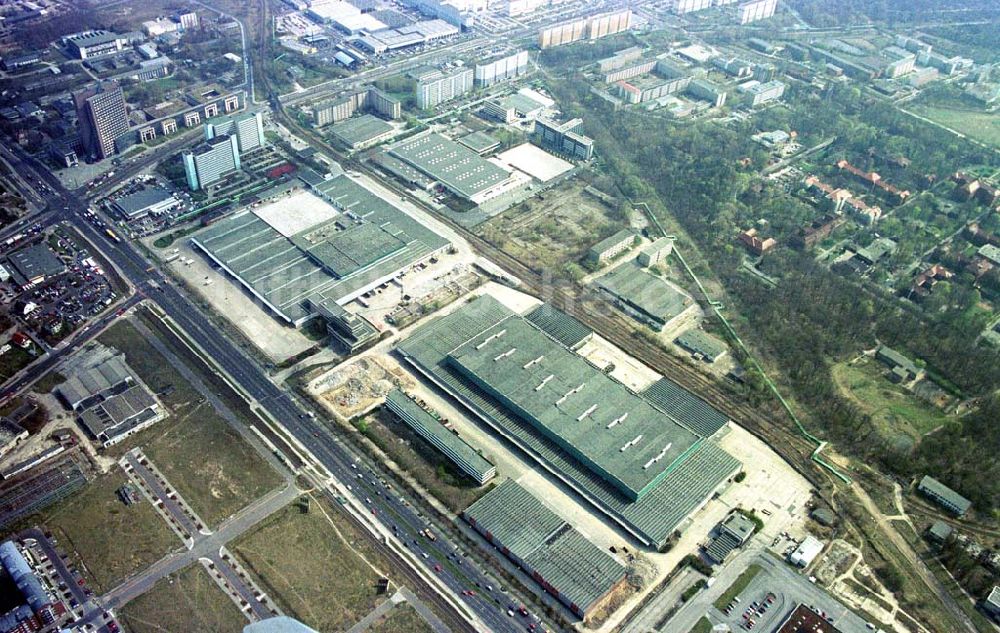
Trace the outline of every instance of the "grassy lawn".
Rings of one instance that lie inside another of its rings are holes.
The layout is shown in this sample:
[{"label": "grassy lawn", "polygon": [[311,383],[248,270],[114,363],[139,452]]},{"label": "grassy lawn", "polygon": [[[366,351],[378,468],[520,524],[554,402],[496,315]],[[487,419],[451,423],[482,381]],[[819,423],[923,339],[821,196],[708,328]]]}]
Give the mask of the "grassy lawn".
[{"label": "grassy lawn", "polygon": [[5,381],[16,374],[38,357],[39,350],[36,346],[32,345],[32,349],[37,355],[33,355],[21,347],[12,345],[11,349],[0,356],[0,381]]},{"label": "grassy lawn", "polygon": [[66,380],[66,377],[57,371],[50,371],[42,376],[33,386],[32,389],[39,393],[51,393],[54,389],[57,386]]},{"label": "grassy lawn", "polygon": [[281,483],[281,476],[209,405],[187,380],[159,354],[133,325],[126,321],[120,321],[102,335],[100,341],[124,352],[129,365],[154,392],[161,393],[161,399],[171,411],[171,416],[122,444],[123,450],[140,443],[149,457],[205,521],[213,526]]},{"label": "grassy lawn", "polygon": [[197,631],[207,633],[240,633],[248,621],[231,600],[213,580],[200,564],[193,564],[180,572],[160,580],[152,589],[119,609],[118,614],[126,628],[133,633],[160,633],[168,631]]},{"label": "grassy lawn", "polygon": [[373,623],[368,630],[373,633],[432,633],[433,629],[423,620],[413,607],[406,603],[402,603],[392,609],[386,617]]},{"label": "grassy lawn", "polygon": [[979,111],[920,104],[912,106],[912,110],[916,113],[952,129],[972,137],[984,143],[1000,147],[1000,118],[996,114]]},{"label": "grassy lawn", "polygon": [[724,609],[737,596],[742,592],[762,569],[759,565],[753,564],[748,567],[718,599],[713,603],[716,608],[720,610]]},{"label": "grassy lawn", "polygon": [[287,507],[235,541],[230,547],[258,579],[262,587],[276,602],[285,613],[320,631],[346,630],[387,597],[376,595],[376,583],[380,575],[369,563],[381,570],[387,570],[388,566],[363,535],[325,501],[314,499],[309,512],[303,514],[297,504]]},{"label": "grassy lawn", "polygon": [[159,353],[133,325],[126,320],[120,320],[98,337],[99,341],[124,353],[128,364],[151,390],[159,394],[162,402],[173,412],[181,410],[186,406],[191,406],[201,399],[200,395]]},{"label": "grassy lawn", "polygon": [[449,459],[410,429],[406,424],[396,419],[389,411],[383,409],[365,419],[359,426],[363,433],[404,470],[413,476],[439,500],[454,511],[460,512],[492,488],[492,484],[481,486],[460,472]]},{"label": "grassy lawn", "polygon": [[191,505],[209,525],[215,525],[280,484],[282,479],[261,456],[246,442],[206,402],[196,407],[178,423],[153,430],[156,435],[145,447],[145,452]]},{"label": "grassy lawn", "polygon": [[882,373],[881,365],[871,360],[865,360],[853,365],[842,363],[832,366],[832,376],[839,389],[860,409],[870,415],[879,434],[889,438],[903,434],[915,439],[947,422],[950,417],[905,389],[890,382]]},{"label": "grassy lawn", "polygon": [[123,506],[115,491],[128,480],[119,468],[110,473],[93,481],[78,494],[53,508],[43,520],[60,543],[61,547],[76,560],[96,592],[110,590],[127,576],[148,566],[174,549],[182,547],[182,543],[145,499],[130,507]]},{"label": "grassy lawn", "polygon": [[710,633],[712,628],[712,623],[705,617],[701,617],[698,621],[690,630],[689,633]]}]

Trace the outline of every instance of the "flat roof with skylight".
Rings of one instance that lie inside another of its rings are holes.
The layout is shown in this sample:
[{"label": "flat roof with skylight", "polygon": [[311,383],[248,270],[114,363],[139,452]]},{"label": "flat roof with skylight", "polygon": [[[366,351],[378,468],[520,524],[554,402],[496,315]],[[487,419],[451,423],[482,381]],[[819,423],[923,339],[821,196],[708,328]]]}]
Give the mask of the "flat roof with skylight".
[{"label": "flat roof with skylight", "polygon": [[566,450],[592,470],[612,483],[624,494],[635,501],[664,476],[699,440],[698,436],[666,417],[647,402],[576,354],[558,344],[525,319],[511,318],[483,332],[451,352],[447,362]]},{"label": "flat roof with skylight", "polygon": [[390,149],[390,153],[433,178],[457,195],[475,201],[492,189],[502,185],[511,179],[511,173],[499,165],[480,156],[474,151],[439,134],[427,134],[401,142]]},{"label": "flat roof with skylight", "polygon": [[397,347],[397,351],[415,370],[467,407],[470,413],[643,543],[659,547],[739,469],[741,463],[719,447],[714,434],[729,420],[719,413],[713,421],[705,418],[707,405],[695,398],[666,397],[669,413],[643,394],[636,394],[568,349],[588,334],[585,327],[571,334],[564,320],[531,312],[526,317],[515,313],[490,295],[483,295],[446,315],[422,325]]},{"label": "flat roof with skylight", "polygon": [[307,301],[311,295],[321,294],[343,304],[447,246],[449,241],[403,211],[344,175],[317,183],[311,192],[298,192],[256,209],[235,214],[196,234],[191,241],[281,318],[295,325],[300,325],[316,314]]}]

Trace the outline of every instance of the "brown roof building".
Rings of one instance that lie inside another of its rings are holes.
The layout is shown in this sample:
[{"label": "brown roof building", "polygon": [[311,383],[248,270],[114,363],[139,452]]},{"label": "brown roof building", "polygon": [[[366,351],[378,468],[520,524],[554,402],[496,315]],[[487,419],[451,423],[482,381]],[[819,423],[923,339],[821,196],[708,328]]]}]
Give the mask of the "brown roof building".
[{"label": "brown roof building", "polygon": [[772,238],[763,238],[758,236],[756,228],[754,228],[744,231],[739,234],[738,239],[748,250],[757,255],[761,255],[773,249],[777,244],[776,240]]}]

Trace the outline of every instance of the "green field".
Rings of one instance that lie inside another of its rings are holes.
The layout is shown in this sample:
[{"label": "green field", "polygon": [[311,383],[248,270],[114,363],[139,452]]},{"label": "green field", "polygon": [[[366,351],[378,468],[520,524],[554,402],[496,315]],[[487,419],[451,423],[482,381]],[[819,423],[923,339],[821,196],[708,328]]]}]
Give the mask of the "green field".
[{"label": "green field", "polygon": [[56,506],[42,519],[58,541],[60,548],[75,559],[95,590],[99,592],[110,590],[127,576],[148,566],[171,551],[182,547],[182,543],[144,497],[140,503],[127,508],[118,498],[115,491],[128,480],[124,472],[117,468],[107,475],[100,477],[89,484],[79,493]]},{"label": "green field", "polygon": [[203,402],[177,422],[153,429],[154,436],[145,447],[145,452],[207,524],[213,526],[281,484],[281,478],[260,455],[207,404]]},{"label": "green field", "polygon": [[758,564],[750,564],[732,584],[713,604],[717,609],[722,610],[737,596],[742,593],[754,578],[759,574],[762,569]]},{"label": "green field", "polygon": [[204,633],[240,633],[248,621],[232,601],[214,581],[200,564],[193,564],[180,572],[158,581],[152,589],[119,609],[118,614],[125,627],[133,633],[157,633],[181,631],[198,631]]},{"label": "green field", "polygon": [[270,595],[285,613],[320,631],[347,630],[387,597],[376,594],[376,583],[380,575],[369,563],[386,572],[387,564],[358,529],[322,500],[313,499],[309,513],[302,513],[297,503],[273,515],[250,532],[237,539],[230,547],[257,579],[264,591]]},{"label": "green field", "polygon": [[978,111],[919,104],[912,107],[913,112],[970,137],[983,143],[1000,147],[1000,114]]},{"label": "green field", "polygon": [[902,434],[915,439],[947,422],[950,417],[905,389],[889,381],[884,375],[884,368],[875,361],[867,359],[854,364],[842,363],[833,366],[832,371],[833,380],[842,393],[864,412],[871,416],[872,422],[880,435],[890,439]]},{"label": "green field", "polygon": [[37,355],[32,355],[29,351],[17,346],[13,346],[0,357],[0,381],[6,380],[13,376],[37,358],[38,350],[37,346],[32,345],[31,349]]},{"label": "green field", "polygon": [[148,456],[208,525],[213,526],[281,483],[281,477],[221,416],[203,397],[146,339],[131,323],[122,320],[102,335],[101,341],[125,352],[127,363],[154,392],[164,393],[160,398],[171,411],[171,416],[124,443],[126,448],[140,443]]},{"label": "green field", "polygon": [[432,633],[433,629],[420,616],[413,607],[404,603],[393,608],[386,617],[373,623],[368,630],[372,633]]},{"label": "green field", "polygon": [[696,623],[688,633],[710,633],[712,629],[712,624],[706,617],[702,617]]}]

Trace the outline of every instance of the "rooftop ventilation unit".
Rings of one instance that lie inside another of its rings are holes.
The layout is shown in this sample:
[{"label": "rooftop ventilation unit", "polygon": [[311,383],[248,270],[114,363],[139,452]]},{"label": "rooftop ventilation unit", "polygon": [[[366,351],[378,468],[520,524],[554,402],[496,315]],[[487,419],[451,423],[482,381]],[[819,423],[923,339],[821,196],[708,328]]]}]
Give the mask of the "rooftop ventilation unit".
[{"label": "rooftop ventilation unit", "polygon": [[666,454],[672,446],[672,442],[667,444],[661,452],[656,456],[652,458],[643,465],[643,470],[646,470],[657,462],[661,460]]},{"label": "rooftop ventilation unit", "polygon": [[504,352],[493,358],[494,363],[495,362],[507,357],[515,353],[517,348],[512,346],[508,351]]},{"label": "rooftop ventilation unit", "polygon": [[556,401],[556,406],[560,405],[570,396],[582,390],[585,384],[582,384],[577,387],[569,391]]},{"label": "rooftop ventilation unit", "polygon": [[486,339],[476,346],[475,350],[480,350],[488,344],[491,340],[497,339],[501,337],[506,333],[506,329],[504,329],[486,338]]},{"label": "rooftop ventilation unit", "polygon": [[643,434],[640,434],[628,442],[619,449],[620,452],[624,452],[642,440]]},{"label": "rooftop ventilation unit", "polygon": [[606,427],[607,429],[611,429],[624,421],[629,416],[628,411],[620,416],[611,421]]},{"label": "rooftop ventilation unit", "polygon": [[543,379],[539,385],[534,388],[536,392],[541,390],[548,382],[554,378],[554,374],[550,374]]}]

